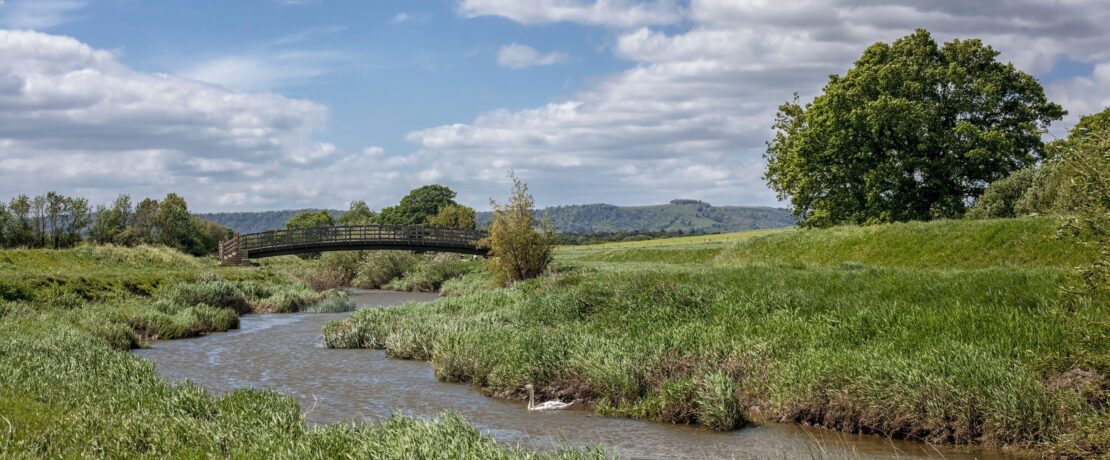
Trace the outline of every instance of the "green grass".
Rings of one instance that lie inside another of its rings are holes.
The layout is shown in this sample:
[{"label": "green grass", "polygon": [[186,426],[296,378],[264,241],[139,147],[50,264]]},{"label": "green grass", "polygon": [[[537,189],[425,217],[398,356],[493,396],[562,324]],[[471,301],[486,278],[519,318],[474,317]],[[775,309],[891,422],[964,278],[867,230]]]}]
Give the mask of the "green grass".
[{"label": "green grass", "polygon": [[126,351],[154,340],[186,337],[238,327],[239,313],[259,311],[338,311],[350,308],[350,301],[340,292],[317,293],[283,275],[290,269],[275,262],[258,269],[216,267],[214,261],[196,259],[160,248],[80,248],[58,251],[0,251],[0,285],[16,293],[0,301],[0,458],[226,458],[401,458],[410,456],[456,458],[602,458],[602,452],[555,452],[540,454],[500,446],[454,413],[426,419],[395,416],[382,423],[317,427],[306,425],[294,399],[269,391],[241,390],[218,396],[190,383],[168,384],[157,376],[153,364]]},{"label": "green grass", "polygon": [[792,228],[784,228],[782,229],[769,229],[717,234],[697,235],[641,241],[615,242],[576,246],[562,246],[558,250],[570,253],[578,251],[584,251],[610,249],[648,248],[656,248],[672,246],[682,246],[686,247],[699,246],[710,246],[734,243],[745,240],[758,237],[786,232],[791,232],[797,230]]},{"label": "green grass", "polygon": [[724,252],[719,262],[726,264],[749,264],[756,263],[801,264],[824,266],[851,263],[890,267],[953,268],[1016,267],[1052,267],[1069,268],[1094,262],[1096,254],[1069,240],[1056,237],[1059,221],[1052,218],[1025,218],[990,220],[917,222],[868,227],[840,227],[818,231],[793,231],[746,240]]},{"label": "green grass", "polygon": [[1072,266],[1088,259],[1073,243],[1056,239],[1053,220],[1026,219],[839,228],[821,231],[784,231],[738,241],[715,249],[701,245],[558,252],[559,263],[567,272],[489,292],[480,291],[430,304],[411,304],[401,308],[362,311],[324,328],[325,343],[330,347],[381,348],[391,357],[429,360],[442,380],[474,383],[495,396],[521,397],[523,384],[532,383],[547,396],[572,397],[595,403],[599,413],[698,424],[721,430],[765,420],[816,424],[842,430],[937,442],[1017,446],[1063,456],[1104,456],[1110,448],[1110,307],[1104,299],[1076,300],[1061,293]]}]

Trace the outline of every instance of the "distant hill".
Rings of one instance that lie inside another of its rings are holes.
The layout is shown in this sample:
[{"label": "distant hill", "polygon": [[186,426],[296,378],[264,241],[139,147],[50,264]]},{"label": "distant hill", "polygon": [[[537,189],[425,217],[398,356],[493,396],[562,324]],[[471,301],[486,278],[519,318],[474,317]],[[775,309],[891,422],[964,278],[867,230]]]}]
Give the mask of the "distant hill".
[{"label": "distant hill", "polygon": [[[711,233],[787,227],[796,224],[788,209],[765,207],[727,206],[713,206],[703,201],[679,199],[666,204],[642,206],[618,206],[607,204],[592,204],[549,207],[539,213],[549,213],[558,232],[571,233],[635,232],[686,232]],[[482,226],[492,218],[491,213],[478,213],[478,220]]]},{"label": "distant hill", "polygon": [[[321,209],[299,209],[293,210],[242,212],[199,213],[195,214],[199,218],[211,221],[229,228],[239,233],[253,233],[270,230],[284,229],[287,221],[299,213],[307,211],[317,211]],[[334,210],[327,210],[334,217],[338,217],[344,211]]]},{"label": "distant hill", "polygon": [[[540,214],[549,213],[558,231],[566,233],[640,232],[660,232],[711,233],[787,227],[795,224],[795,219],[787,209],[770,207],[716,206],[698,200],[674,200],[667,204],[643,206],[618,206],[607,204],[596,204],[557,206],[541,210]],[[313,209],[275,211],[207,213],[196,216],[228,227],[240,233],[250,233],[285,228],[285,222],[300,212],[319,210]],[[485,225],[492,219],[492,213],[480,212],[477,216],[480,225]],[[328,210],[334,216],[338,217],[344,211]]]}]

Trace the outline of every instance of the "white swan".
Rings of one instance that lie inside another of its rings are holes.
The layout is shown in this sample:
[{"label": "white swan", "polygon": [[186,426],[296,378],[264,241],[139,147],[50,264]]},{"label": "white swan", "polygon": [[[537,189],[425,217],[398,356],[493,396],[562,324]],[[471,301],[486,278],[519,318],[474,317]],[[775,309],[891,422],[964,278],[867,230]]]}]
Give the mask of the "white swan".
[{"label": "white swan", "polygon": [[552,400],[536,405],[535,403],[534,386],[528,383],[525,387],[528,391],[529,395],[528,410],[533,411],[561,410],[570,407],[573,403],[573,401],[569,403],[565,403],[558,400]]}]

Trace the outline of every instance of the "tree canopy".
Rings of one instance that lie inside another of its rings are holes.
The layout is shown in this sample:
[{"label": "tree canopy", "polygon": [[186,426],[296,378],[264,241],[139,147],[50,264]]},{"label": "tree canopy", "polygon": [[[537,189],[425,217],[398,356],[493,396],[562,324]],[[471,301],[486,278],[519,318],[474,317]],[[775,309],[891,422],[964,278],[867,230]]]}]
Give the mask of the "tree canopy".
[{"label": "tree canopy", "polygon": [[286,222],[286,227],[289,229],[318,227],[335,225],[335,221],[329,213],[324,209],[319,211],[307,211],[296,215]]},{"label": "tree canopy", "polygon": [[919,30],[892,43],[874,43],[844,76],[831,75],[822,95],[803,107],[796,101],[780,106],[773,128],[777,131],[766,152],[768,167],[764,177],[781,199],[789,199],[802,226],[827,226],[842,223],[873,223],[963,216],[967,206],[992,182],[1035,163],[1046,155],[1040,132],[1050,123],[1063,117],[1065,110],[1048,100],[1036,78],[997,61],[998,52],[978,40],[955,40],[939,46],[927,31]]},{"label": "tree canopy", "polygon": [[230,236],[229,230],[217,224],[197,218],[190,213],[185,198],[171,192],[161,201],[149,198],[143,200],[133,210],[131,198],[127,195],[120,195],[110,207],[97,206],[95,213],[91,212],[88,200],[82,197],[66,197],[54,191],[31,198],[26,195],[15,196],[7,205],[0,203],[0,247],[59,248],[71,247],[81,242],[87,232],[87,239],[95,243],[127,245],[154,244],[172,247],[194,255],[203,255],[215,252],[220,241]]},{"label": "tree canopy", "polygon": [[472,208],[462,205],[448,205],[441,208],[437,214],[429,217],[427,221],[428,225],[435,227],[466,229],[477,229],[476,211]]},{"label": "tree canopy", "polygon": [[428,218],[437,214],[442,207],[458,204],[454,201],[456,193],[449,188],[441,185],[433,184],[417,188],[411,191],[395,206],[383,208],[380,215],[381,223],[391,225],[422,225],[428,223]]},{"label": "tree canopy", "polygon": [[351,202],[348,210],[339,217],[338,223],[344,225],[368,225],[378,223],[378,215],[371,210],[364,200],[357,200]]}]

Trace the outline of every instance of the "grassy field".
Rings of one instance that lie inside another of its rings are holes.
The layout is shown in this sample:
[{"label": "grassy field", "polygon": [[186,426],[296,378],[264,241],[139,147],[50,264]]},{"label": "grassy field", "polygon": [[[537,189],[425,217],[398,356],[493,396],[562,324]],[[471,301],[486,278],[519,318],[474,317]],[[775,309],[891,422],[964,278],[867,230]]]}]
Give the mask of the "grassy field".
[{"label": "grassy field", "polygon": [[1085,457],[1107,455],[1110,443],[1110,308],[1106,299],[1075,299],[1062,294],[1073,267],[1094,260],[1070,241],[1055,239],[1056,223],[1048,218],[967,222],[949,221],[808,231],[792,230],[690,238],[684,245],[669,239],[655,244],[602,245],[559,249],[557,273],[498,291],[462,290],[471,293],[432,304],[412,304],[396,309],[366,310],[324,328],[327,346],[379,348],[396,358],[430,360],[440,379],[478,384],[490,395],[521,398],[525,383],[533,383],[544,396],[591,401],[600,413],[696,424],[723,430],[768,420],[817,424],[846,431],[872,433],[924,441],[1009,446],[1058,456]]},{"label": "grassy field", "polygon": [[154,340],[184,337],[236,328],[242,312],[337,311],[352,307],[343,293],[318,293],[287,277],[282,261],[269,261],[260,268],[217,268],[213,260],[194,258],[163,248],[82,247],[66,250],[0,250],[0,458],[64,458],[87,457],[128,458],[321,458],[354,457],[370,458],[435,457],[466,458],[602,457],[598,452],[556,452],[541,455],[500,446],[454,414],[424,420],[397,416],[379,424],[311,427],[303,423],[301,410],[293,399],[269,391],[241,390],[217,397],[191,383],[168,384],[158,377],[152,364],[126,351]]}]

